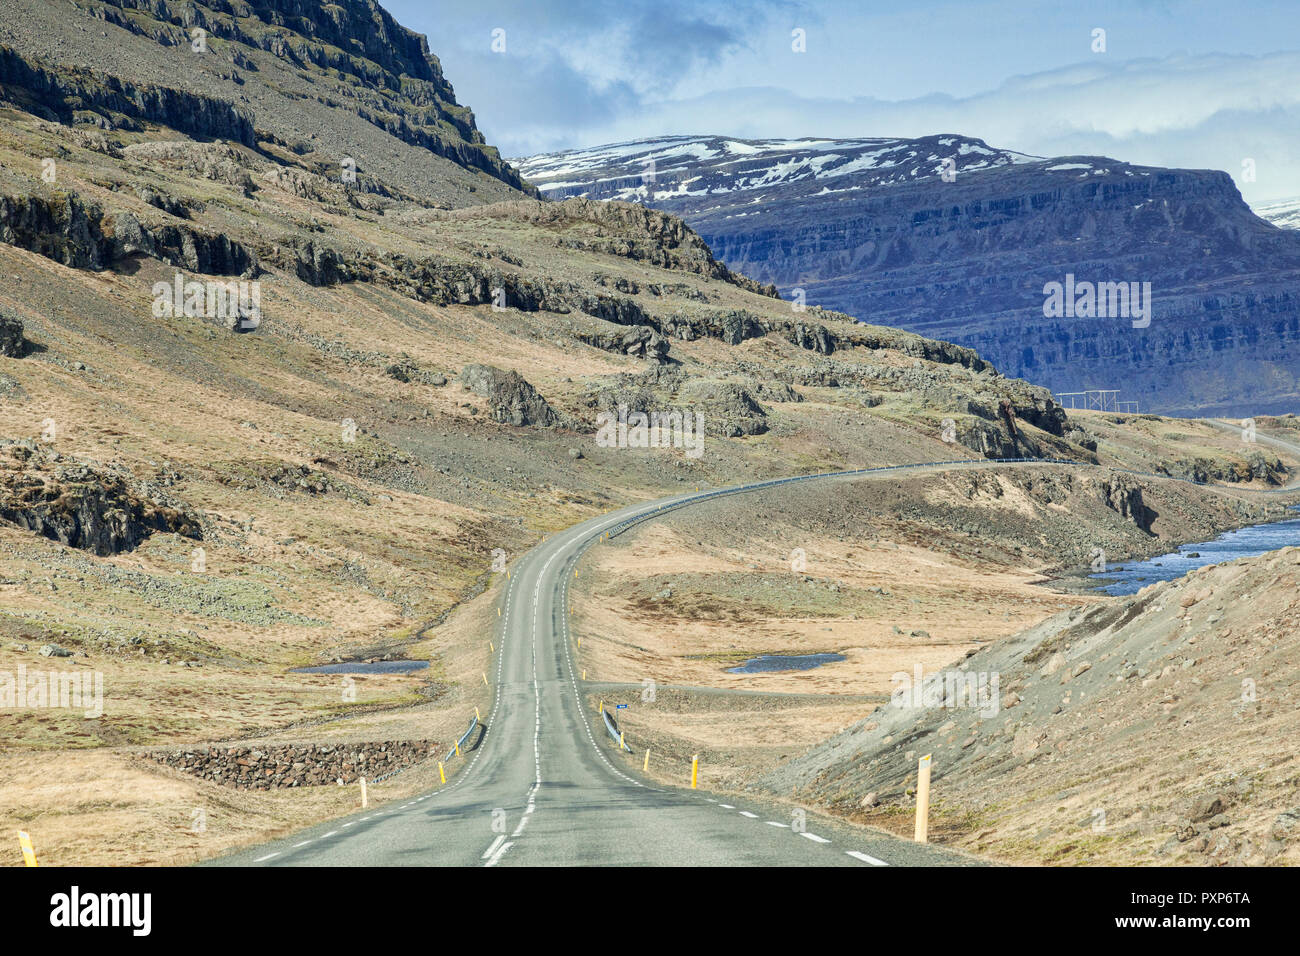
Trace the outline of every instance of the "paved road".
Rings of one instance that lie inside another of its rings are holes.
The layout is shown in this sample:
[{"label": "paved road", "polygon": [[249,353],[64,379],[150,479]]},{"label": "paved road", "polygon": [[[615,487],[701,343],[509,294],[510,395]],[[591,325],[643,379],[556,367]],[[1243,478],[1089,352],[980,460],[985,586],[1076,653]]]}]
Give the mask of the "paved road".
[{"label": "paved road", "polygon": [[487,731],[465,767],[447,786],[397,804],[360,812],[212,862],[219,865],[304,866],[391,865],[647,865],[810,866],[969,865],[971,857],[854,827],[810,813],[801,831],[790,806],[759,799],[732,799],[700,791],[659,787],[619,765],[600,718],[583,710],[565,612],[566,590],[583,549],[629,520],[736,489],[682,495],[613,512],[550,537],[515,563],[504,600],[495,666],[496,699],[485,721]]},{"label": "paved road", "polygon": [[846,476],[974,467],[1037,467],[1032,463],[965,461],[787,479],[677,496],[629,508],[577,525],[544,541],[516,562],[504,600],[495,661],[495,698],[481,743],[468,757],[468,764],[448,785],[398,804],[360,812],[212,862],[227,865],[305,866],[388,865],[649,865],[810,866],[969,865],[971,858],[807,814],[805,829],[798,829],[790,806],[754,798],[736,799],[688,789],[663,788],[640,778],[617,758],[600,719],[583,708],[566,616],[566,591],[582,551],[606,534],[616,534],[629,523],[711,497],[808,480],[839,480]]}]

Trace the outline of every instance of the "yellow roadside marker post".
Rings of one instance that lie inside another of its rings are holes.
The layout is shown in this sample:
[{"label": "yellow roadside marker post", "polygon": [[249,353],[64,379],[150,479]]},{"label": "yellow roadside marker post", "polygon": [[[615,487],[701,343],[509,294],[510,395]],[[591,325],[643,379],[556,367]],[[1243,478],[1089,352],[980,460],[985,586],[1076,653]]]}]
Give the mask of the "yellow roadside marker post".
[{"label": "yellow roadside marker post", "polygon": [[480,712],[477,706],[475,708],[476,722],[481,723],[481,717]]},{"label": "yellow roadside marker post", "polygon": [[491,652],[494,653],[495,651],[494,643],[491,640],[489,643]]},{"label": "yellow roadside marker post", "polygon": [[643,772],[648,772],[648,768],[650,757],[651,750],[648,747],[645,752],[643,764]]},{"label": "yellow roadside marker post", "polygon": [[625,750],[624,739],[624,732],[620,731],[619,737],[620,751]]},{"label": "yellow roadside marker post", "polygon": [[460,756],[459,741],[457,741],[454,746],[455,755],[459,757]]},{"label": "yellow roadside marker post", "polygon": [[691,789],[697,789],[698,776],[699,754],[694,754],[692,760],[691,783]]},{"label": "yellow roadside marker post", "polygon": [[602,715],[603,715],[603,700],[601,700],[599,706],[599,708],[598,713]]},{"label": "yellow roadside marker post", "polygon": [[446,779],[444,767],[443,763],[440,761],[438,765],[441,781],[442,785],[446,783]]},{"label": "yellow roadside marker post", "polygon": [[482,674],[483,681],[485,686],[489,686],[490,688],[490,685],[486,677],[486,675],[484,671]]},{"label": "yellow roadside marker post", "polygon": [[364,809],[368,807],[368,802],[367,783],[365,777],[361,777],[360,780],[362,804],[362,808]]},{"label": "yellow roadside marker post", "polygon": [[917,800],[914,840],[919,843],[926,843],[928,834],[928,815],[931,775],[931,753],[920,758],[918,769]]},{"label": "yellow roadside marker post", "polygon": [[27,867],[38,867],[38,863],[29,834],[21,830],[17,831],[24,862]]}]

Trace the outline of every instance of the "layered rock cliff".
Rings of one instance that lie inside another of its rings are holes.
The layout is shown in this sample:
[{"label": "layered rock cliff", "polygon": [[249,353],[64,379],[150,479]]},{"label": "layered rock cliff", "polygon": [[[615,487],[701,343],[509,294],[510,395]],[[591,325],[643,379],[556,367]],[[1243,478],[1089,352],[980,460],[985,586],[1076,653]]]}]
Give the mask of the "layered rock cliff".
[{"label": "layered rock cliff", "polygon": [[144,132],[156,124],[196,138],[217,139],[296,158],[334,181],[379,179],[441,206],[458,206],[512,198],[531,191],[477,129],[472,111],[459,104],[424,36],[404,28],[373,0],[341,0],[329,4],[297,0],[74,0],[68,5],[39,0],[9,0],[0,29],[0,98],[51,120],[108,130]]},{"label": "layered rock cliff", "polygon": [[[1225,172],[1140,167],[1101,157],[1032,158],[990,148],[979,140],[939,135],[915,141],[745,141],[711,138],[624,145],[529,159],[520,166],[547,195],[636,198],[680,215],[695,227],[728,266],[779,286],[784,296],[970,346],[1006,373],[1063,391],[1113,387],[1146,411],[1247,414],[1293,408],[1300,393],[1300,235],[1275,228],[1252,213]],[[1150,283],[1151,324],[1131,315],[1045,317],[1045,285],[1069,277],[1095,283]]]}]

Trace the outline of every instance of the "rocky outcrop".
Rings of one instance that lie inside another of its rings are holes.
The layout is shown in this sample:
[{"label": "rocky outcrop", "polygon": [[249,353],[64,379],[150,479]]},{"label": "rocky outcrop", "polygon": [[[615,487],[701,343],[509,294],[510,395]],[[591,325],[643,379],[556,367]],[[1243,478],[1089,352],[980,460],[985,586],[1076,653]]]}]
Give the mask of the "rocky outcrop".
[{"label": "rocky outcrop", "polygon": [[180,504],[146,496],[136,483],[121,474],[44,452],[30,442],[0,442],[0,519],[61,543],[104,556],[132,550],[153,532],[169,532],[202,541],[200,518]]},{"label": "rocky outcrop", "polygon": [[1116,513],[1142,530],[1149,532],[1155,515],[1144,503],[1142,485],[1132,476],[1121,474],[1110,474],[1096,485],[1097,491],[1103,502]]},{"label": "rocky outcrop", "polygon": [[[750,389],[737,383],[689,377],[682,369],[670,366],[652,366],[639,375],[622,374],[602,381],[590,388],[585,400],[587,407],[598,413],[617,415],[623,410],[628,415],[679,414],[683,416],[699,413],[704,434],[729,438],[766,433],[769,428],[767,414]],[[792,390],[787,393],[778,383],[772,387],[779,400],[800,400]]]},{"label": "rocky outcrop", "polygon": [[1022,457],[1042,457],[1036,444],[1023,449],[1014,437],[995,424],[977,420],[956,429],[956,442],[989,459],[1002,459]]},{"label": "rocky outcrop", "polygon": [[416,363],[410,356],[403,354],[394,362],[385,367],[385,374],[397,381],[408,384],[418,384],[438,386],[443,386],[447,384],[447,377],[441,373],[423,368]]},{"label": "rocky outcrop", "polygon": [[680,218],[633,203],[605,203],[579,199],[568,199],[561,202],[547,203],[529,200],[497,203],[471,209],[449,211],[444,216],[456,218],[505,218],[555,229],[568,227],[575,223],[587,223],[597,227],[594,231],[586,230],[577,235],[560,234],[555,241],[557,247],[608,254],[641,261],[666,269],[688,272],[727,282],[769,297],[777,297],[776,287],[759,283],[733,272],[715,257],[708,244]]},{"label": "rocky outcrop", "polygon": [[24,337],[24,325],[20,319],[0,313],[0,357],[21,358],[26,352],[26,343]]},{"label": "rocky outcrop", "polygon": [[1271,485],[1280,485],[1288,479],[1289,475],[1285,465],[1276,455],[1267,455],[1260,450],[1250,452],[1244,461],[1239,462],[1203,457],[1178,459],[1159,463],[1155,470],[1159,473],[1199,483],[1218,482],[1236,483],[1255,481],[1261,481]]},{"label": "rocky outcrop", "polygon": [[219,464],[216,468],[216,478],[221,484],[245,491],[257,491],[283,499],[286,492],[319,496],[337,496],[353,501],[368,504],[371,498],[355,486],[341,479],[338,474],[314,468],[307,464],[291,464],[272,459],[245,458],[235,462]]},{"label": "rocky outcrop", "polygon": [[[255,63],[237,48],[263,50],[307,70],[346,77],[352,82],[333,88],[358,117],[408,144],[419,146],[468,169],[477,169],[519,190],[533,191],[477,130],[471,110],[459,105],[437,59],[430,52],[425,38],[401,26],[377,3],[367,0],[342,0],[326,5],[290,0],[261,0],[254,4],[230,4],[220,0],[181,3],[170,0],[104,0],[96,5],[81,4],[94,16],[168,47],[188,45],[196,28],[234,48],[232,77],[240,70],[256,72]],[[179,129],[165,117],[154,120]]]},{"label": "rocky outcrop", "polygon": [[666,361],[670,343],[649,326],[637,326],[626,330],[591,332],[576,331],[574,337],[587,344],[600,349],[646,359],[656,362]]},{"label": "rocky outcrop", "polygon": [[84,203],[75,193],[50,195],[0,196],[0,241],[34,252],[73,268],[99,270],[129,256],[140,254],[155,258],[175,267],[202,274],[252,276],[260,271],[255,252],[224,235],[211,235],[192,228],[169,225],[143,226],[132,213],[120,212],[109,218],[97,204]]},{"label": "rocky outcrop", "polygon": [[248,111],[223,100],[165,87],[132,83],[121,78],[82,67],[54,66],[28,58],[8,47],[0,45],[0,95],[23,108],[70,125],[75,118],[86,121],[86,112],[93,113],[102,126],[138,131],[143,128],[139,121],[158,123],[192,136],[220,138],[252,147],[256,146],[253,116]]},{"label": "rocky outcrop", "polygon": [[768,431],[766,411],[746,388],[734,383],[706,381],[689,381],[680,394],[688,402],[687,409],[703,414],[705,433],[721,437],[735,437],[762,434]]},{"label": "rocky outcrop", "polygon": [[[559,314],[584,313],[618,325],[646,326],[663,339],[690,341],[712,337],[732,345],[773,333],[813,353],[828,355],[841,348],[889,349],[932,362],[959,365],[977,372],[992,368],[972,349],[898,330],[853,324],[849,316],[815,309],[787,320],[763,316],[744,310],[677,310],[666,315],[646,308],[633,299],[613,295],[588,293],[572,283],[525,276],[476,262],[459,262],[436,257],[413,259],[397,254],[379,255],[370,250],[348,254],[307,241],[295,247],[277,247],[263,252],[268,262],[288,268],[314,286],[351,281],[377,281],[413,297],[440,305],[494,305],[528,312],[545,311]],[[636,341],[646,341],[645,355],[664,356],[670,345],[654,342],[638,331]],[[609,339],[593,339],[591,344],[625,352],[626,346]],[[837,324],[834,330],[815,321],[820,316]]]},{"label": "rocky outcrop", "polygon": [[460,380],[466,388],[487,400],[491,417],[497,422],[518,426],[532,426],[551,427],[561,424],[561,419],[534,387],[513,370],[507,371],[491,366],[474,364],[463,367]]},{"label": "rocky outcrop", "polygon": [[240,790],[267,790],[299,787],[356,783],[362,776],[370,780],[410,766],[435,754],[435,742],[427,740],[411,741],[384,741],[353,744],[210,747],[149,754],[151,759],[196,777]]}]

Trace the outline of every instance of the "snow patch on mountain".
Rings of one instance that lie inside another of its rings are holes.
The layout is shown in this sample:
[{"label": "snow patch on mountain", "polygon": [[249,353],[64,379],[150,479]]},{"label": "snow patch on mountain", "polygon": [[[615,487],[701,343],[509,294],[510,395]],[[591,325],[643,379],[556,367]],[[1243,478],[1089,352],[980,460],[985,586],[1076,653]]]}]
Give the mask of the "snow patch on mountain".
[{"label": "snow patch on mountain", "polygon": [[1300,197],[1281,200],[1276,200],[1255,205],[1252,208],[1257,215],[1276,226],[1288,229],[1300,229]]},{"label": "snow patch on mountain", "polygon": [[1022,163],[1040,162],[1040,158],[992,147],[978,139],[946,134],[914,139],[889,138],[825,139],[744,139],[714,136],[671,136],[540,155],[512,161],[516,168],[545,194],[556,198],[570,196],[654,203],[663,200],[757,190],[803,182],[813,183],[855,176],[854,185],[836,184],[821,187],[821,193],[942,176],[946,171],[967,172]]}]

